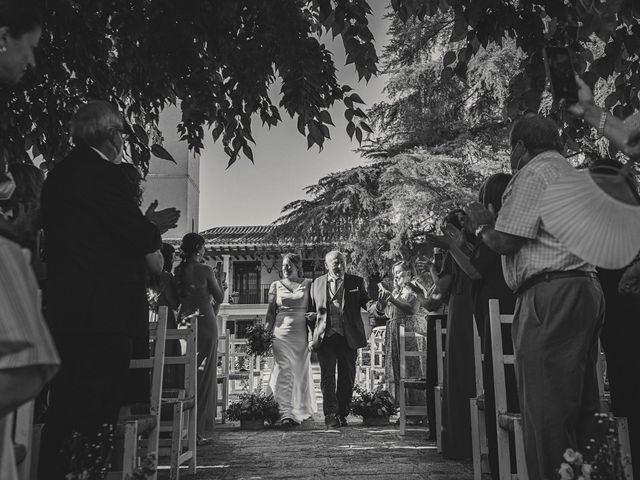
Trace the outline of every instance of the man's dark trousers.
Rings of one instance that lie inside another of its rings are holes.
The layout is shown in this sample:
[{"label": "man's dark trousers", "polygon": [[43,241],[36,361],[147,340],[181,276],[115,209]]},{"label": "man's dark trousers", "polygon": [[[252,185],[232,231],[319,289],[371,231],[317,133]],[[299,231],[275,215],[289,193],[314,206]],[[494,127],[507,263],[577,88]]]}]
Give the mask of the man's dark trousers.
[{"label": "man's dark trousers", "polygon": [[[321,389],[323,397],[323,405],[324,415],[335,414],[344,418],[348,415],[355,378],[357,350],[349,348],[345,337],[336,333],[324,338],[318,350],[318,358],[321,369]],[[336,365],[338,370],[338,377],[336,386]]]}]

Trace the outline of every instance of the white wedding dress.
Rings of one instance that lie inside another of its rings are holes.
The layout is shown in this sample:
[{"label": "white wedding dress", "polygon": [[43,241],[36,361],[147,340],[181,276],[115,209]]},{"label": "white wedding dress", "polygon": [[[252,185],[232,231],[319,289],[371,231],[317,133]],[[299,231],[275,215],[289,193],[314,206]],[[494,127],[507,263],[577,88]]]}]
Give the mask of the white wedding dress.
[{"label": "white wedding dress", "polygon": [[305,316],[310,288],[311,281],[306,279],[292,292],[281,281],[275,282],[276,296],[278,311],[275,322],[273,343],[274,365],[269,383],[269,387],[279,405],[282,419],[288,418],[298,423],[312,416],[317,410],[317,403],[310,362],[310,353],[307,348],[307,329]]}]

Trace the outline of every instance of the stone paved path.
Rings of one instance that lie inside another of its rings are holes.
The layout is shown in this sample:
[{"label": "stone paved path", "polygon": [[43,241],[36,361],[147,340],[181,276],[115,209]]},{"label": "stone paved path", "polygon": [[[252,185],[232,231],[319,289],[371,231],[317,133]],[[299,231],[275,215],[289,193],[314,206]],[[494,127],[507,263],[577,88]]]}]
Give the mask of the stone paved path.
[{"label": "stone paved path", "polygon": [[[399,436],[393,419],[388,427],[363,427],[359,417],[348,417],[349,426],[341,429],[326,429],[322,414],[317,414],[314,418],[292,428],[273,427],[258,431],[241,431],[237,422],[216,425],[213,445],[198,447],[198,459],[197,480],[257,480],[266,479],[389,480],[393,479],[422,480],[473,480],[471,462],[446,461],[436,451],[435,442],[427,441],[427,428],[410,427],[404,437]],[[321,395],[319,389],[319,368],[313,364],[317,395],[321,412]],[[158,478],[164,480],[168,479],[168,471],[161,468]],[[180,478],[188,478],[184,470]]]},{"label": "stone paved path", "polygon": [[[472,468],[470,463],[445,461],[436,451],[435,443],[426,440],[426,428],[410,428],[406,437],[399,437],[396,426],[380,427],[363,427],[357,418],[349,417],[350,426],[342,429],[326,429],[322,418],[318,416],[313,420],[287,430],[278,427],[268,428],[261,431],[240,431],[238,422],[217,426],[213,445],[199,447],[197,479],[244,480],[273,479],[310,479],[345,480],[352,479],[383,480],[400,478],[410,480],[472,480]],[[166,470],[161,472],[160,479],[168,478]]]}]

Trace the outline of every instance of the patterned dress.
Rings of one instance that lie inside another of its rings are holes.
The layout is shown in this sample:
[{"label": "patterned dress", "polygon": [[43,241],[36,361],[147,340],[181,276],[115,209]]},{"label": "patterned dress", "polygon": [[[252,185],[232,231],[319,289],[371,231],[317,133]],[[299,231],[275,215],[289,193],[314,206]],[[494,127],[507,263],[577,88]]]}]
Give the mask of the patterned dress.
[{"label": "patterned dress", "polygon": [[[404,324],[406,332],[417,332],[426,335],[427,323],[425,316],[417,314],[407,314],[389,302],[385,309],[385,313],[388,318],[385,335],[385,388],[391,393],[397,404],[398,400],[400,371],[400,349],[399,326]],[[406,361],[406,373],[409,378],[426,378],[426,366],[420,357],[408,357]],[[394,292],[395,296],[402,302],[410,304],[415,312],[419,311],[420,302],[416,293],[405,287],[400,293]],[[426,405],[426,391],[422,389],[407,389],[407,405]],[[426,351],[426,343],[423,339],[409,338],[405,340],[406,351]]]}]

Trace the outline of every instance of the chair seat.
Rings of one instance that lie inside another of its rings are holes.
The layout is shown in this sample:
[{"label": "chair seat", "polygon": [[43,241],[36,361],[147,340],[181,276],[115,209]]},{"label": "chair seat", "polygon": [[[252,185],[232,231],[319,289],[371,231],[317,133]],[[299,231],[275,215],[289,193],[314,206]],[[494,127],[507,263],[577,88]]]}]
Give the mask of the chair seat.
[{"label": "chair seat", "polygon": [[164,408],[170,408],[173,412],[173,406],[178,403],[182,403],[183,410],[189,410],[195,407],[196,404],[195,397],[190,397],[186,398],[181,399],[177,398],[162,399],[162,411],[164,411]]},{"label": "chair seat", "polygon": [[19,444],[15,443],[17,444],[14,444],[14,453],[16,464],[19,465],[25,460],[27,453],[27,449],[25,445]]},{"label": "chair seat", "polygon": [[[251,374],[251,372],[247,371],[245,372],[239,372],[229,373],[228,375],[228,379],[231,380],[240,380],[248,378]],[[262,372],[258,371],[254,371],[256,372],[253,372],[253,376],[260,376]]]},{"label": "chair seat", "polygon": [[407,387],[418,388],[422,388],[426,389],[427,387],[426,378],[402,378],[404,379],[400,379],[400,384],[405,386]]},{"label": "chair seat", "polygon": [[155,427],[157,423],[157,417],[153,415],[133,415],[133,416],[119,420],[116,430],[115,434],[116,438],[124,438],[125,430],[125,423],[134,420],[138,422],[138,434],[143,435],[147,434],[152,431]]},{"label": "chair seat", "polygon": [[498,423],[501,428],[509,431],[514,433],[514,428],[515,422],[521,418],[520,414],[510,413],[503,413],[498,415]]}]

